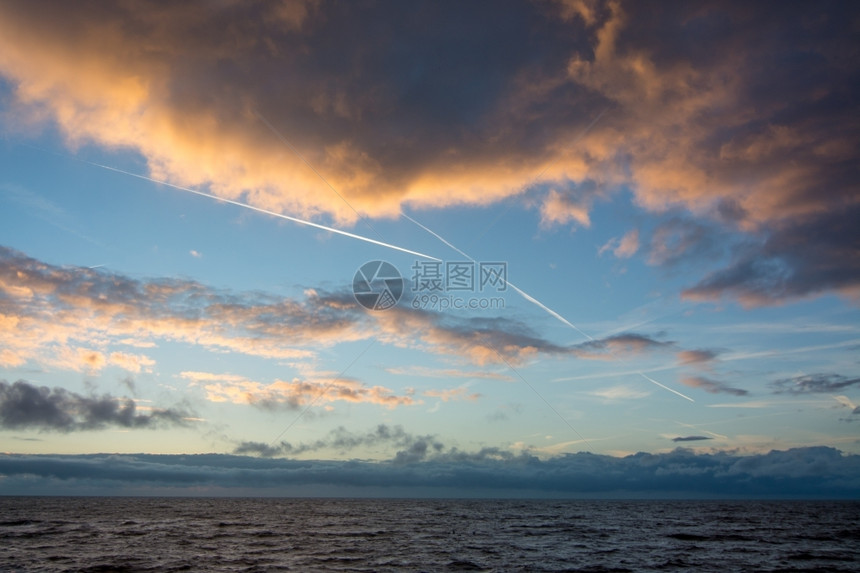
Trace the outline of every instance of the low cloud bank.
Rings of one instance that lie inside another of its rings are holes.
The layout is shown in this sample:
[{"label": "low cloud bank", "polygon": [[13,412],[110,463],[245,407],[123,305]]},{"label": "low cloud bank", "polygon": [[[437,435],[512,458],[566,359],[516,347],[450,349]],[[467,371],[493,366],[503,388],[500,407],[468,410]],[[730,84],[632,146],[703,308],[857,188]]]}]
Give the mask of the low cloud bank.
[{"label": "low cloud bank", "polygon": [[256,495],[269,496],[332,495],[349,496],[564,497],[658,497],[855,498],[860,494],[860,455],[845,455],[831,447],[806,447],[746,457],[730,453],[698,454],[682,448],[663,454],[639,453],[621,458],[587,453],[569,454],[546,460],[526,454],[503,456],[461,452],[412,463],[394,459],[385,462],[276,459],[220,454],[180,455],[137,454],[133,455],[92,454],[88,455],[0,455],[0,488],[6,495]]}]

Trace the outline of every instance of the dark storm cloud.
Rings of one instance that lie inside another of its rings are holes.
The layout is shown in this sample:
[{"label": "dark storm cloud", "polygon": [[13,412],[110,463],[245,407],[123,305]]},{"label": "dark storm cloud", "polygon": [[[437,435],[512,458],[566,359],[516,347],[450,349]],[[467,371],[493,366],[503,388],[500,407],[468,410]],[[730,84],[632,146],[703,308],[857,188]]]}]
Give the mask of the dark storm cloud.
[{"label": "dark storm cloud", "polygon": [[381,495],[478,496],[487,497],[515,495],[594,497],[618,496],[635,497],[683,496],[690,497],[856,497],[860,492],[860,455],[844,455],[830,447],[811,447],[746,456],[727,453],[697,454],[680,449],[664,454],[641,453],[619,458],[587,453],[569,454],[545,460],[525,454],[491,451],[468,453],[411,461],[405,455],[387,462],[334,461],[274,459],[214,454],[190,455],[0,455],[0,469],[6,494],[87,493],[97,489],[102,495],[136,492],[200,495],[234,495],[238,492],[257,495]]},{"label": "dark storm cloud", "polygon": [[710,440],[714,438],[706,436],[692,435],[694,436],[682,436],[676,437],[671,440],[674,442],[684,442],[695,441]]},{"label": "dark storm cloud", "polygon": [[101,396],[84,396],[59,388],[38,387],[22,380],[10,384],[4,380],[0,380],[0,427],[7,429],[19,429],[30,428],[48,431],[59,431],[64,432],[101,429],[112,426],[128,428],[151,428],[187,425],[191,412],[175,408],[163,409],[155,408],[147,413],[140,413],[134,401],[127,398],[116,398],[106,394]]},{"label": "dark storm cloud", "polygon": [[781,379],[769,383],[776,393],[802,394],[813,393],[831,393],[844,391],[851,387],[860,385],[860,378],[856,377],[852,378],[837,374],[830,373],[830,374],[820,373],[816,374],[804,375]]},{"label": "dark storm cloud", "polygon": [[[355,222],[357,214],[334,194],[319,192],[321,181],[267,129],[260,116],[281,131],[359,212],[394,217],[403,206],[450,208],[461,204],[485,205],[517,196],[538,209],[543,225],[590,225],[589,211],[596,198],[613,199],[619,189],[630,189],[637,205],[652,212],[682,212],[685,228],[661,229],[671,248],[651,252],[654,264],[703,264],[694,254],[723,253],[726,236],[748,247],[686,291],[687,296],[711,301],[727,295],[756,306],[829,292],[855,296],[860,290],[857,237],[858,182],[860,47],[854,39],[860,6],[852,2],[781,2],[777,11],[770,3],[731,2],[525,1],[445,3],[277,1],[81,3],[71,12],[61,0],[0,2],[0,72],[11,92],[4,119],[9,128],[24,133],[53,121],[73,146],[89,140],[107,148],[132,148],[144,155],[153,176],[188,185],[210,186],[217,195],[243,198],[261,208]],[[579,133],[605,110],[605,117],[577,144]]]}]

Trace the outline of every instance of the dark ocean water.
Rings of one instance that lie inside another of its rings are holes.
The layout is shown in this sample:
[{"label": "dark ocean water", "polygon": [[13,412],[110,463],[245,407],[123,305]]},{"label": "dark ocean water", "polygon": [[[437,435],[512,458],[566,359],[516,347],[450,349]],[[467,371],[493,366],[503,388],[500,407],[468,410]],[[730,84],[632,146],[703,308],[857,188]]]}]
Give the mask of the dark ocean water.
[{"label": "dark ocean water", "polygon": [[860,571],[860,502],[585,501],[387,500],[300,499],[50,498],[0,497],[0,568],[4,571],[605,571],[670,571],[692,568],[699,571]]}]

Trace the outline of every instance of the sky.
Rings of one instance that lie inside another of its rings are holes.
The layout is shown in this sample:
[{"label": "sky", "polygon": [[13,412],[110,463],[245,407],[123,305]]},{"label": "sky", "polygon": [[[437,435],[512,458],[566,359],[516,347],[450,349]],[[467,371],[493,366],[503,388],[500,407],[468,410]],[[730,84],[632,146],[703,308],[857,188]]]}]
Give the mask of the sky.
[{"label": "sky", "polygon": [[204,495],[855,497],[860,493],[860,208],[857,150],[860,146],[860,10],[854,2],[779,3],[550,0],[454,3],[297,0],[84,3],[1,1],[0,25],[0,493]]}]

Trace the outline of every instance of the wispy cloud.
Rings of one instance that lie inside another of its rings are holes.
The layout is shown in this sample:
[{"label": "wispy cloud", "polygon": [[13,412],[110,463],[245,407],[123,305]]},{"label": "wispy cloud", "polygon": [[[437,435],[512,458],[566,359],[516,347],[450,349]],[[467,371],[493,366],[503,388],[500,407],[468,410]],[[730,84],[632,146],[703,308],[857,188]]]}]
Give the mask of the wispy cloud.
[{"label": "wispy cloud", "polygon": [[706,364],[716,359],[719,354],[719,352],[715,350],[703,349],[699,349],[695,350],[683,350],[677,353],[678,362],[682,365],[699,365]]},{"label": "wispy cloud", "polygon": [[289,381],[277,380],[267,384],[247,379],[239,375],[186,371],[179,376],[205,389],[207,399],[213,402],[230,402],[238,404],[247,404],[266,409],[297,409],[312,403],[322,403],[341,401],[356,403],[371,403],[391,408],[419,403],[408,393],[399,396],[391,389],[381,386],[368,386],[357,380],[345,377],[330,377],[318,376],[311,378],[294,379]]},{"label": "wispy cloud", "polygon": [[413,377],[444,378],[463,378],[486,379],[505,381],[514,381],[509,375],[500,373],[483,370],[467,370],[448,368],[432,368],[420,366],[412,366],[408,367],[393,367],[385,368],[385,371],[392,374]]},{"label": "wispy cloud", "polygon": [[819,373],[815,374],[803,375],[776,380],[770,383],[775,393],[799,394],[820,393],[832,393],[842,391],[855,386],[860,386],[860,377],[847,377],[839,374],[829,373]]},{"label": "wispy cloud", "polygon": [[651,394],[641,388],[623,385],[604,388],[588,392],[589,395],[595,396],[603,399],[607,401],[613,401],[639,399],[649,396]]},{"label": "wispy cloud", "polygon": [[481,393],[473,392],[469,392],[468,387],[456,387],[458,388],[442,389],[432,389],[423,392],[423,395],[432,398],[436,398],[442,400],[443,402],[454,401],[460,401],[464,400],[469,401],[474,401],[482,397]]},{"label": "wispy cloud", "polygon": [[295,361],[310,360],[320,349],[346,342],[373,338],[395,347],[409,347],[460,358],[477,365],[519,364],[538,356],[570,357],[593,360],[614,360],[675,349],[674,342],[661,341],[644,334],[626,333],[566,346],[539,336],[526,323],[507,317],[463,317],[399,306],[381,313],[367,313],[356,304],[351,292],[328,292],[308,288],[303,298],[289,299],[263,293],[236,293],[214,289],[193,281],[177,279],[139,280],[101,270],[50,265],[0,246],[0,290],[3,294],[0,339],[4,346],[0,359],[4,365],[21,365],[30,359],[56,368],[97,371],[111,364],[136,372],[154,369],[152,358],[113,348],[121,345],[150,346],[161,341],[185,342],[215,351],[227,351],[260,357]]},{"label": "wispy cloud", "polygon": [[720,381],[701,376],[683,376],[681,379],[682,384],[694,388],[698,388],[710,393],[719,394],[729,394],[737,396],[744,396],[750,393],[746,390],[732,387]]},{"label": "wispy cloud", "polygon": [[603,255],[606,251],[611,251],[616,258],[629,258],[636,254],[639,249],[639,233],[638,229],[633,229],[620,238],[613,238],[598,249],[598,254]]}]

